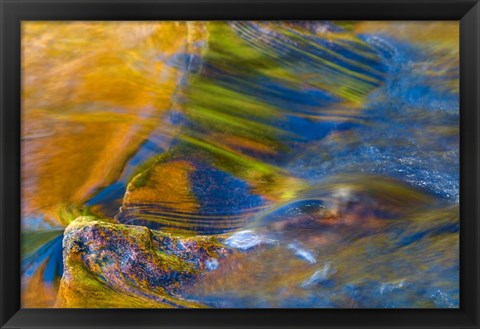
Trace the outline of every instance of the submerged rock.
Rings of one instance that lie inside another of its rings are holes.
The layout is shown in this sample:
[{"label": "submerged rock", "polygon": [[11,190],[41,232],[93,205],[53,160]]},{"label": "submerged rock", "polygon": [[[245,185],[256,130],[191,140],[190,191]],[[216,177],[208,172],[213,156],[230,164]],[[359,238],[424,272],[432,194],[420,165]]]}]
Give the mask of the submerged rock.
[{"label": "submerged rock", "polygon": [[66,228],[63,242],[64,274],[61,281],[56,307],[201,307],[202,305],[182,299],[182,289],[200,274],[213,269],[211,264],[216,264],[230,252],[215,237],[178,238],[166,233],[151,230],[146,227],[118,224],[112,221],[104,221],[91,217],[79,217]]}]

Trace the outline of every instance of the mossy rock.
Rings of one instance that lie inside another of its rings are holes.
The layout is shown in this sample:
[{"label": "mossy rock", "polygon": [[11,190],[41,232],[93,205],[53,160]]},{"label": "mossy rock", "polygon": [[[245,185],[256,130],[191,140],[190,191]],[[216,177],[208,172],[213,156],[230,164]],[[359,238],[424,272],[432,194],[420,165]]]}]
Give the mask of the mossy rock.
[{"label": "mossy rock", "polygon": [[109,221],[86,216],[77,218],[66,228],[63,242],[64,274],[61,281],[56,307],[90,308],[127,307],[157,307],[161,308],[176,307],[202,307],[202,305],[182,298],[182,288],[190,284],[200,274],[208,269],[207,265],[214,259],[218,262],[230,252],[216,238],[202,237],[180,239],[169,234],[151,230],[143,226],[124,225]]}]

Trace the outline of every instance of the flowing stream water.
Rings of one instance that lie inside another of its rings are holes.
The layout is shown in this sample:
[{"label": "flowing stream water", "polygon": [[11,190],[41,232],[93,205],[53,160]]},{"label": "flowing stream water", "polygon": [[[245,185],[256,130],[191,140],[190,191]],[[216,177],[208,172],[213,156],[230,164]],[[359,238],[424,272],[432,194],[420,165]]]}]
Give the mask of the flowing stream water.
[{"label": "flowing stream water", "polygon": [[[292,22],[223,22],[191,23],[177,29],[187,37],[185,43],[166,53],[152,55],[152,63],[159,62],[173,72],[171,92],[161,112],[155,102],[134,115],[144,120],[130,125],[123,135],[125,145],[137,145],[114,163],[119,167],[104,175],[99,169],[91,169],[90,181],[95,181],[80,198],[81,188],[66,202],[69,215],[55,215],[27,200],[23,223],[25,247],[22,271],[26,287],[33,277],[36,283],[51,286],[62,276],[62,225],[57,218],[75,217],[83,211],[131,225],[140,225],[179,236],[215,235],[236,252],[220,262],[212,261],[208,271],[183,287],[183,297],[210,307],[368,307],[459,307],[458,207],[459,201],[459,156],[458,41],[439,34],[438,25],[422,22]],[[23,148],[27,164],[36,156],[55,157],[30,140],[59,137],[63,131],[52,129],[53,136],[31,135]],[[143,60],[141,54],[132,59],[122,58],[134,66]],[[23,120],[35,120],[34,115],[27,111]],[[429,31],[431,38],[427,43],[421,36]],[[397,24],[396,33],[389,31],[389,24]],[[99,166],[108,166],[108,160],[99,160]],[[161,87],[148,86],[162,95]],[[459,29],[452,23],[444,23],[451,29]],[[24,189],[39,183],[31,181]],[[99,119],[96,129],[103,129]]]}]

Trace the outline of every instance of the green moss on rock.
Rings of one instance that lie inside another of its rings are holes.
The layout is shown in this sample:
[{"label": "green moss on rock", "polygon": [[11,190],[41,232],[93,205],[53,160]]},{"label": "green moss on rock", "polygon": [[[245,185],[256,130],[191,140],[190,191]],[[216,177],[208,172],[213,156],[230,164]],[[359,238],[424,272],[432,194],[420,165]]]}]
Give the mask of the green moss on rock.
[{"label": "green moss on rock", "polygon": [[191,283],[200,274],[206,270],[206,262],[214,258],[219,260],[230,252],[217,239],[209,237],[196,237],[181,239],[166,233],[151,230],[142,226],[116,224],[110,220],[100,220],[92,216],[84,216],[76,219],[66,228],[63,242],[64,274],[61,281],[56,307],[73,307],[90,308],[103,307],[202,307],[202,305],[182,298],[182,288]]}]

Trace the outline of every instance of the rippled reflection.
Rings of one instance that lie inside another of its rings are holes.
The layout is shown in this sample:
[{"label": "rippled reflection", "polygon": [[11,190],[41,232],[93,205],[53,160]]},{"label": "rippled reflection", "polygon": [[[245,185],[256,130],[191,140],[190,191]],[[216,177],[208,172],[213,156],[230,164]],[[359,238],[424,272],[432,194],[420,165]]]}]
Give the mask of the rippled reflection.
[{"label": "rippled reflection", "polygon": [[400,22],[296,21],[274,22],[226,22],[24,22],[22,28],[22,302],[24,307],[359,307],[459,307],[458,208],[459,201],[458,22]]}]

